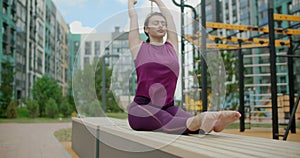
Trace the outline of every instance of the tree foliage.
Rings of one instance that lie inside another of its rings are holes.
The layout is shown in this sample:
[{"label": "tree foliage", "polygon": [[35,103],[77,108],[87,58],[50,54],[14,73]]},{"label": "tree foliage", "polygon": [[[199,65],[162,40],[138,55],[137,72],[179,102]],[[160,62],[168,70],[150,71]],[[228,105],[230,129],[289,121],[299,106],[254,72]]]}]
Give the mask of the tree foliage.
[{"label": "tree foliage", "polygon": [[45,104],[48,99],[51,98],[55,101],[56,105],[60,105],[62,97],[62,90],[61,88],[56,81],[52,79],[47,76],[43,76],[42,78],[38,78],[34,83],[32,91],[33,97],[33,99],[37,100],[39,107],[39,113],[40,117],[43,117],[45,113]]},{"label": "tree foliage", "polygon": [[95,108],[101,109],[101,104],[99,104],[97,96],[94,94],[96,94],[95,77],[95,65],[92,65],[88,64],[84,66],[84,69],[78,69],[74,71],[73,82],[73,89],[74,99],[78,113],[83,115],[87,115],[91,112],[87,109],[91,108],[88,106],[92,106],[94,102],[97,102],[98,104]]},{"label": "tree foliage", "polygon": [[14,67],[12,63],[8,61],[5,61],[2,65],[0,89],[0,107],[1,105],[0,112],[0,117],[6,117],[6,114],[7,108],[9,105],[12,99],[13,93],[13,88],[14,74],[15,74],[13,70]]},{"label": "tree foliage", "polygon": [[26,107],[27,108],[29,112],[29,116],[32,118],[36,118],[38,116],[39,112],[39,106],[37,101],[29,98],[29,99],[25,101]]},{"label": "tree foliage", "polygon": [[234,77],[237,77],[238,75],[238,70],[237,65],[238,67],[238,61],[237,54],[236,54],[233,52],[222,52],[221,54],[225,64],[226,75],[226,79],[228,83],[226,87],[226,102],[231,102],[231,106],[230,109],[235,110],[237,110],[238,100],[238,96],[237,92],[239,85],[238,87],[238,82],[234,82]]},{"label": "tree foliage", "polygon": [[221,110],[222,107],[225,100],[226,87],[225,86],[226,78],[224,65],[223,60],[219,52],[220,51],[210,51],[209,53],[208,51],[206,58],[208,69],[209,75],[210,73],[211,83],[211,91],[212,97],[211,101],[212,101],[213,110]]},{"label": "tree foliage", "polygon": [[[111,83],[112,69],[110,69],[107,67],[105,67],[105,83],[106,101],[106,112],[121,112],[122,110],[119,106],[116,100],[110,87],[111,85]],[[97,66],[95,78],[95,84],[97,88],[96,91],[97,97],[100,99],[102,99],[102,86],[103,88],[102,81],[102,66],[103,66],[102,62],[99,62]]]},{"label": "tree foliage", "polygon": [[60,109],[59,110],[62,115],[66,118],[66,117],[70,116],[73,111],[72,109],[72,105],[68,102],[64,101],[60,106]]},{"label": "tree foliage", "polygon": [[45,106],[45,110],[46,116],[50,117],[51,118],[55,118],[58,114],[58,106],[56,102],[53,98],[51,98],[46,102]]},{"label": "tree foliage", "polygon": [[12,100],[7,108],[7,118],[17,118],[17,110],[15,106],[15,102],[13,101]]},{"label": "tree foliage", "polygon": [[[86,116],[102,116],[104,111],[103,108],[102,94],[103,96],[102,89],[102,62],[96,62],[93,64],[88,64],[84,66],[84,69],[75,70],[73,81],[73,85],[74,99],[76,104],[76,108],[79,113]],[[116,101],[110,88],[112,70],[105,66],[105,87],[106,103],[105,110],[111,112],[117,112],[121,111]]]}]

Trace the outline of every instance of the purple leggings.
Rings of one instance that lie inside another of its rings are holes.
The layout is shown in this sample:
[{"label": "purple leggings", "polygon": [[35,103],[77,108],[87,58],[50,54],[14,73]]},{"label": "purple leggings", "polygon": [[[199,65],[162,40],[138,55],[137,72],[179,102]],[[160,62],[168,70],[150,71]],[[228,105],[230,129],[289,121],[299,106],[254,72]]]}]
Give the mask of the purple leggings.
[{"label": "purple leggings", "polygon": [[138,104],[135,100],[130,106],[128,110],[128,120],[130,125],[132,129],[140,131],[156,131],[174,134],[189,134],[198,133],[198,131],[191,131],[187,129],[186,124],[187,119],[193,116],[189,113],[186,112],[182,109],[172,104],[162,108],[151,104],[152,103],[145,104],[142,103]]}]

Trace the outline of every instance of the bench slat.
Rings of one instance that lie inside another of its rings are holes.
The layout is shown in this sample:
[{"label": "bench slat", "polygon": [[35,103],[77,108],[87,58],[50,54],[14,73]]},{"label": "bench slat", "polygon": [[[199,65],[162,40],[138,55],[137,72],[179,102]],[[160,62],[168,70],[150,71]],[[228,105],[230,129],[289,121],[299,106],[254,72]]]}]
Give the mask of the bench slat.
[{"label": "bench slat", "polygon": [[[216,148],[223,148],[231,151],[232,152],[237,152],[250,155],[257,157],[261,156],[266,157],[267,157],[273,154],[275,152],[272,150],[276,149],[278,151],[278,149],[282,150],[281,149],[277,144],[277,146],[269,147],[269,145],[262,145],[258,143],[254,144],[251,143],[253,142],[244,142],[244,140],[242,139],[229,138],[229,139],[223,138],[219,139],[215,138],[210,139],[202,138],[205,139],[205,140],[202,145],[208,144],[213,146]],[[286,152],[287,152],[286,148],[285,151],[283,148],[282,152],[279,152],[276,155],[280,157],[280,156],[284,156],[283,157],[287,155]]]},{"label": "bench slat", "polygon": [[[129,141],[134,142],[175,155],[181,157],[281,157],[300,157],[300,143],[290,142],[261,138],[228,134],[211,132],[213,133],[206,135],[188,135],[190,136],[168,134],[160,132],[139,131],[135,131],[130,128],[127,120],[114,119],[110,118],[86,118],[82,119],[74,118],[73,121],[95,128],[99,128],[101,132],[105,132],[125,139]],[[102,138],[100,133],[100,141],[108,141]]]}]

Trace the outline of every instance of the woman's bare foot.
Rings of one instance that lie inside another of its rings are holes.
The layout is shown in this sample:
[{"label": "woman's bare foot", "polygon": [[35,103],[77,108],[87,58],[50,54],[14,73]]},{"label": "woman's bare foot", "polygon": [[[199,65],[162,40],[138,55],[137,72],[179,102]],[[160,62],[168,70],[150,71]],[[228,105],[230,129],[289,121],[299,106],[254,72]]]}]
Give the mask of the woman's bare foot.
[{"label": "woman's bare foot", "polygon": [[214,127],[213,128],[214,131],[216,132],[220,132],[225,129],[225,127],[231,124],[237,120],[241,117],[241,114],[239,112],[235,111],[222,111],[218,112],[219,114],[218,120],[216,122]]},{"label": "woman's bare foot", "polygon": [[216,132],[221,132],[224,128],[240,118],[241,114],[239,112],[235,111],[223,111],[219,112],[204,112],[197,115],[188,119],[187,122],[187,126],[189,130],[194,131],[200,129],[200,134],[206,134],[212,131],[212,130]]},{"label": "woman's bare foot", "polygon": [[211,132],[215,126],[218,120],[220,114],[218,113],[220,112],[205,112],[201,114],[203,115],[203,116],[201,120],[200,133],[202,134],[206,134]]},{"label": "woman's bare foot", "polygon": [[195,116],[188,119],[187,122],[187,126],[189,130],[194,131],[201,129],[200,130],[199,134],[206,134],[212,131],[219,117],[219,113],[217,112],[203,112]]}]

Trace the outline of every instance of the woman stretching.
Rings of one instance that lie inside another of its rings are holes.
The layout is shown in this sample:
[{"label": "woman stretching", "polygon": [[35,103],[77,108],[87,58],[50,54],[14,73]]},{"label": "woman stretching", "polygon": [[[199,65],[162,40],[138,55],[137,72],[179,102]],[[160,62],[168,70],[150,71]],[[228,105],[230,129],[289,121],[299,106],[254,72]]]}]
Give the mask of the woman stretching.
[{"label": "woman stretching", "polygon": [[[147,17],[144,23],[144,33],[148,36],[148,40],[145,42],[141,40],[139,32],[138,17],[134,7],[136,0],[128,0],[128,11],[130,19],[129,46],[133,57],[137,75],[137,88],[134,100],[130,105],[128,109],[128,118],[131,128],[135,130],[150,131],[157,131],[176,134],[203,133],[208,133],[212,131],[219,132],[223,130],[228,125],[240,118],[240,113],[236,111],[204,112],[194,116],[186,112],[182,109],[174,105],[174,94],[179,73],[178,52],[178,38],[174,21],[170,12],[161,0],[149,0],[157,5],[161,13],[155,12]],[[166,42],[164,42],[165,35],[167,35]]]}]

